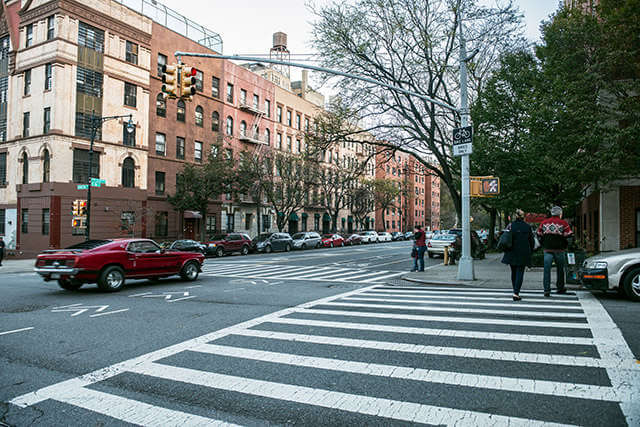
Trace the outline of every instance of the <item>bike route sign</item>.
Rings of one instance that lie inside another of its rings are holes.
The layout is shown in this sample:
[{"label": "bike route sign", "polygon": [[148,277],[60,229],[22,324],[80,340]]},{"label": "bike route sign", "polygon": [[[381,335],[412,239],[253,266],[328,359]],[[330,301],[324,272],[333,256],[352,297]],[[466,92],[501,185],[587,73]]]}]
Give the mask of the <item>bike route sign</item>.
[{"label": "bike route sign", "polygon": [[453,133],[453,156],[459,156],[468,155],[472,153],[472,127],[470,126],[460,128],[454,128]]}]

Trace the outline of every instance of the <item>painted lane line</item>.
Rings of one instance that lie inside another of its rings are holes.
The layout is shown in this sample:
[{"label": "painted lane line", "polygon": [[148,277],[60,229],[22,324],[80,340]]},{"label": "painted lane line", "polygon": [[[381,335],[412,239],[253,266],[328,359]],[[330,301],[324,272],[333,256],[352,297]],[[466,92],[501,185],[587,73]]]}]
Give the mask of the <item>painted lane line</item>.
[{"label": "painted lane line", "polygon": [[365,277],[381,274],[388,273],[390,272],[386,270],[374,271],[369,270],[367,273],[357,274],[353,276],[348,276],[337,279],[336,281],[351,281],[355,279],[359,279]]},{"label": "painted lane line", "polygon": [[187,297],[182,297],[174,300],[174,299],[169,300],[166,302],[171,303],[172,303],[176,302],[190,299],[195,298],[197,297],[195,296],[185,296]]},{"label": "painted lane line", "polygon": [[299,279],[303,279],[304,280],[314,278],[317,276],[325,276],[328,272],[329,271],[336,271],[336,269],[331,267],[320,267],[313,273],[308,274],[304,274],[300,276],[296,277]]},{"label": "painted lane line", "polygon": [[322,304],[338,298],[370,290],[370,286],[336,295],[326,297],[262,316],[170,346],[103,368],[94,371],[87,374],[54,384],[22,395],[12,399],[10,403],[22,407],[27,407],[46,400],[62,393],[102,381],[120,374],[139,364],[160,360],[195,347],[201,344],[216,340],[244,329],[253,327],[279,317],[288,315],[298,310],[302,310],[318,304]]},{"label": "painted lane line", "polygon": [[381,308],[407,310],[430,311],[465,313],[492,314],[525,316],[538,317],[555,317],[579,319],[585,319],[585,315],[576,313],[539,312],[535,312],[511,310],[500,310],[482,309],[460,308],[426,307],[388,304],[390,305],[382,304],[350,303],[335,302],[329,302],[324,305],[354,307]]},{"label": "painted lane line", "polygon": [[555,328],[578,329],[590,329],[587,323],[556,322],[529,320],[494,319],[486,318],[453,317],[443,316],[417,315],[389,313],[369,312],[340,310],[318,309],[304,309],[296,311],[303,313],[308,313],[324,315],[331,315],[349,317],[364,317],[388,319],[414,320],[430,322],[441,322],[460,323],[481,324],[519,326],[544,327]]},{"label": "painted lane line", "polygon": [[225,292],[232,292],[241,290],[245,290],[247,288],[241,287],[243,288],[236,288],[222,291]]},{"label": "painted lane line", "polygon": [[[445,295],[436,294],[422,295],[415,295],[399,293],[389,293],[367,292],[362,296],[389,297],[393,297],[410,298],[419,301],[437,299],[441,299],[481,301],[512,301],[511,295],[507,296],[498,296],[494,297],[482,296],[455,296],[448,293],[441,293]],[[565,300],[560,301],[547,298],[527,297],[518,303],[523,305],[532,302],[542,302],[559,306],[574,307],[581,307],[578,299],[569,301]]]},{"label": "painted lane line", "polygon": [[[231,267],[219,269],[208,269],[202,271],[210,274],[216,274],[239,273],[246,273],[255,271],[258,267],[254,265],[255,266],[239,267]],[[272,266],[268,267],[259,267],[265,270],[269,270],[279,268],[279,266]]]},{"label": "painted lane line", "polygon": [[295,277],[295,276],[313,272],[318,268],[314,266],[312,267],[306,267],[300,268],[296,271],[292,273],[287,273],[279,275],[278,278],[279,279],[290,277]]},{"label": "painted lane line", "polygon": [[281,317],[272,321],[274,323],[307,326],[325,327],[335,329],[346,329],[407,334],[460,338],[530,342],[562,344],[581,345],[589,345],[593,346],[594,342],[592,338],[518,334],[460,330],[438,329],[411,327],[391,326],[376,324],[311,320],[286,317],[286,318]]},{"label": "painted lane line", "polygon": [[308,387],[285,384],[183,368],[155,363],[148,363],[131,367],[131,372],[178,382],[198,385],[220,390],[224,390],[285,401],[321,407],[415,423],[432,424],[446,424],[446,420],[456,420],[456,426],[500,425],[521,426],[555,426],[559,425],[534,420],[434,406],[388,399],[371,397]]},{"label": "painted lane line", "polygon": [[358,296],[346,298],[341,300],[358,301],[366,301],[393,302],[417,304],[432,305],[446,305],[469,306],[484,306],[507,307],[513,308],[517,307],[530,308],[545,308],[556,309],[577,310],[576,312],[582,312],[581,306],[575,306],[571,307],[542,304],[532,304],[528,303],[524,304],[519,303],[485,302],[447,301],[432,301],[424,300],[418,301],[409,299],[387,298],[374,298],[358,295]]},{"label": "painted lane line", "polygon": [[[456,287],[445,287],[434,285],[429,286],[413,287],[404,286],[380,288],[376,289],[376,291],[383,292],[387,291],[396,292],[405,290],[409,290],[416,293],[425,293],[451,291],[455,295],[489,294],[510,295],[512,294],[512,290],[508,288],[472,288],[464,286]],[[571,292],[566,294],[552,294],[552,298],[565,299],[576,299],[576,294]],[[520,294],[537,295],[543,295],[544,291],[525,290],[521,290]]]},{"label": "painted lane line", "polygon": [[612,387],[603,386],[496,376],[482,375],[399,366],[299,355],[211,344],[204,344],[192,350],[198,352],[222,356],[246,359],[309,368],[401,379],[458,386],[523,393],[527,393],[585,399],[620,402],[620,398]]},{"label": "painted lane line", "polygon": [[129,298],[140,297],[145,295],[149,295],[153,293],[151,292],[143,292],[145,293],[141,293],[132,295],[128,295]]},{"label": "painted lane line", "polygon": [[34,327],[28,327],[24,328],[13,330],[8,331],[0,332],[0,336],[2,335],[6,335],[14,333],[17,333],[34,329]]},{"label": "painted lane line", "polygon": [[608,363],[607,370],[612,386],[624,398],[620,405],[629,427],[640,425],[640,366],[624,338],[621,331],[612,319],[607,311],[591,292],[580,292],[578,294],[593,334],[595,344],[602,359]]},{"label": "painted lane line", "polygon": [[373,279],[368,279],[361,281],[364,283],[368,283],[381,280],[399,276],[405,274],[404,272],[396,272],[398,273],[393,273],[378,277],[372,278]]},{"label": "painted lane line", "polygon": [[340,278],[344,278],[344,276],[350,276],[356,274],[360,274],[365,272],[369,270],[359,269],[355,269],[351,268],[339,273],[333,274],[323,277],[327,280],[336,280]]},{"label": "painted lane line", "polygon": [[339,275],[352,273],[354,269],[348,268],[337,268],[334,266],[328,266],[326,267],[315,267],[315,272],[311,271],[304,274],[304,277],[311,277],[319,275],[325,278],[333,277],[335,275]]},{"label": "painted lane line", "polygon": [[187,289],[200,288],[204,286],[202,285],[194,285],[196,286],[191,286],[185,288]]},{"label": "painted lane line", "polygon": [[597,358],[537,353],[527,353],[496,350],[486,350],[455,347],[434,346],[381,341],[366,340],[326,336],[276,332],[253,329],[234,331],[234,335],[318,344],[356,348],[439,356],[448,356],[464,358],[483,359],[516,362],[527,362],[531,363],[598,368],[606,368],[610,363]]},{"label": "painted lane line", "polygon": [[117,313],[129,311],[128,307],[127,309],[123,309],[107,312],[90,315],[89,317],[98,317],[106,315],[115,314]]},{"label": "painted lane line", "polygon": [[216,420],[182,412],[168,409],[86,388],[64,390],[53,398],[57,401],[79,407],[136,425],[147,426],[201,426],[205,425],[218,426],[233,426]]},{"label": "painted lane line", "polygon": [[228,271],[223,272],[223,274],[254,274],[272,272],[283,270],[289,270],[292,266],[281,265],[277,265],[265,266],[259,265],[261,266],[254,266],[249,268],[237,269],[232,269]]},{"label": "painted lane line", "polygon": [[298,266],[292,266],[288,267],[283,267],[280,269],[275,271],[267,272],[260,271],[253,275],[264,277],[267,277],[275,275],[284,274],[295,272],[299,270],[301,268]]}]

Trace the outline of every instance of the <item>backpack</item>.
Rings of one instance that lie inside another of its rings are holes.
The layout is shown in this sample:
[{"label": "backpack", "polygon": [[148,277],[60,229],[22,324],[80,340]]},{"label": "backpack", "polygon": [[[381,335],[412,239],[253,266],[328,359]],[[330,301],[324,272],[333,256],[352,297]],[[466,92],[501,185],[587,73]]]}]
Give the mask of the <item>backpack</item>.
[{"label": "backpack", "polygon": [[511,230],[507,229],[505,229],[499,240],[497,245],[497,249],[506,252],[511,250],[513,245],[513,238]]}]

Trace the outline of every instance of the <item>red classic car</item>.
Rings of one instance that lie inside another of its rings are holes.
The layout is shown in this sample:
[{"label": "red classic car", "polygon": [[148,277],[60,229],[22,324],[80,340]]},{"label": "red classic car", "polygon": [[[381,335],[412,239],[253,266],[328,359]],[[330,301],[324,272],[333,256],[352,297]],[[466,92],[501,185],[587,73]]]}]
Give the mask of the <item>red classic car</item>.
[{"label": "red classic car", "polygon": [[322,237],[322,245],[325,247],[344,246],[345,244],[345,239],[341,236],[337,234],[324,234]]},{"label": "red classic car", "polygon": [[197,279],[205,256],[199,253],[170,251],[163,250],[153,240],[143,239],[114,239],[112,240],[91,240],[77,244],[65,249],[43,251],[36,259],[35,271],[43,277],[45,281],[57,280],[60,287],[67,290],[76,290],[86,283],[97,283],[101,290],[113,292],[122,289],[126,279],[156,279],[179,274],[183,280],[192,281]]}]

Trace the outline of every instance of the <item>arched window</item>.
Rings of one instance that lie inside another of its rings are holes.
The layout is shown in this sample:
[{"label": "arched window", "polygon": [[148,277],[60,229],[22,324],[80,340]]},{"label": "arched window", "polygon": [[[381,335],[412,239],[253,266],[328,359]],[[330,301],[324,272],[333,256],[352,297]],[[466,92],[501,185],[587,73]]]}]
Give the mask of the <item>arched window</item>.
[{"label": "arched window", "polygon": [[203,109],[201,106],[197,106],[195,110],[195,124],[200,127],[204,126],[203,125]]},{"label": "arched window", "polygon": [[268,145],[270,145],[270,130],[267,128],[265,128],[265,140],[264,142]]},{"label": "arched window", "polygon": [[240,124],[240,135],[242,136],[246,136],[246,128],[247,126],[245,121],[243,119]]},{"label": "arched window", "polygon": [[46,183],[50,181],[50,156],[49,152],[46,148],[43,153],[43,182]]},{"label": "arched window", "polygon": [[23,176],[22,183],[24,184],[28,184],[28,177],[29,173],[28,168],[28,157],[26,152],[24,152],[22,158],[22,172]]},{"label": "arched window", "polygon": [[133,160],[130,156],[123,160],[122,169],[122,186],[126,188],[131,188],[135,187],[135,165]]},{"label": "arched window", "polygon": [[212,131],[217,132],[219,131],[219,113],[216,111],[215,110],[212,114]]},{"label": "arched window", "polygon": [[231,136],[232,134],[233,136],[233,118],[230,116],[228,116],[226,120],[226,134]]},{"label": "arched window", "polygon": [[156,102],[156,112],[157,116],[164,117],[166,117],[166,100],[163,94],[161,93],[157,95]]},{"label": "arched window", "polygon": [[185,105],[184,101],[180,100],[178,100],[177,105],[177,119],[178,121],[185,122]]}]

